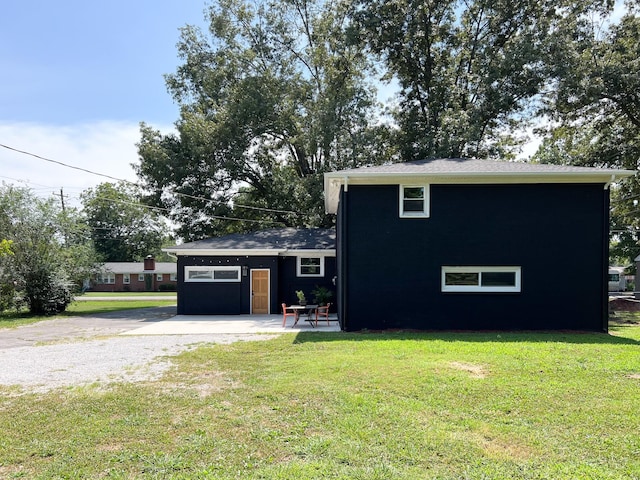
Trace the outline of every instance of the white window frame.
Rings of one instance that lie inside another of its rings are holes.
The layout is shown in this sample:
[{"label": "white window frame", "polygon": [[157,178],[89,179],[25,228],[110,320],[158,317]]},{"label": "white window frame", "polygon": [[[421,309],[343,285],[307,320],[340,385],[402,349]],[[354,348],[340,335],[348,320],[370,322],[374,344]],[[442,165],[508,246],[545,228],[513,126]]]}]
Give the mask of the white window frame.
[{"label": "white window frame", "polygon": [[[296,268],[297,277],[324,277],[325,267],[325,257],[317,255],[302,255],[296,257],[296,262],[297,270]],[[320,273],[316,274],[308,274],[302,273],[302,266],[303,268],[302,259],[313,259],[319,259],[320,261],[319,269]]]},{"label": "white window frame", "polygon": [[[407,185],[399,185],[399,214],[401,218],[428,218],[430,215],[430,190],[429,185]],[[409,189],[412,188],[423,188],[423,207],[422,211],[404,211],[405,189]]]},{"label": "white window frame", "polygon": [[157,273],[156,276],[156,281],[160,282],[163,281],[164,275],[160,273]]},{"label": "white window frame", "polygon": [[[185,266],[185,282],[198,282],[221,283],[237,283],[241,282],[241,266]],[[237,279],[215,279],[215,271],[237,271]],[[211,272],[211,278],[189,278],[189,272],[207,272]]]},{"label": "white window frame", "polygon": [[145,275],[143,274],[138,274],[138,282],[144,282],[145,280]]},{"label": "white window frame", "polygon": [[[517,293],[521,292],[521,266],[441,266],[441,292],[460,292],[464,293],[468,292],[495,293]],[[515,274],[515,285],[511,286],[482,286],[482,273],[507,272]],[[446,285],[446,273],[478,273],[478,285]]]},{"label": "white window frame", "polygon": [[123,276],[123,284],[127,285],[130,284],[130,274],[128,273],[124,273]]},{"label": "white window frame", "polygon": [[177,273],[171,273],[170,276],[170,281],[177,281]]},{"label": "white window frame", "polygon": [[115,284],[115,273],[109,272],[101,272],[98,281],[99,285],[100,284],[108,285]]}]

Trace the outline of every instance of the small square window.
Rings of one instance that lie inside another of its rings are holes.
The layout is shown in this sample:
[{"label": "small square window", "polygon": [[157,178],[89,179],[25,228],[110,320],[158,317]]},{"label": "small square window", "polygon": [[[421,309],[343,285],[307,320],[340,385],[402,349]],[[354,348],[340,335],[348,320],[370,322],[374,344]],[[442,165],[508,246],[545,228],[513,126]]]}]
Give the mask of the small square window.
[{"label": "small square window", "polygon": [[143,282],[145,281],[145,277],[144,274],[139,274],[138,276],[138,280],[139,282]]},{"label": "small square window", "polygon": [[297,275],[300,277],[319,277],[324,276],[324,257],[297,257]]},{"label": "small square window", "polygon": [[163,281],[163,274],[156,274],[156,280],[159,282]]},{"label": "small square window", "polygon": [[400,185],[400,217],[429,217],[429,190],[428,186],[414,186]]}]

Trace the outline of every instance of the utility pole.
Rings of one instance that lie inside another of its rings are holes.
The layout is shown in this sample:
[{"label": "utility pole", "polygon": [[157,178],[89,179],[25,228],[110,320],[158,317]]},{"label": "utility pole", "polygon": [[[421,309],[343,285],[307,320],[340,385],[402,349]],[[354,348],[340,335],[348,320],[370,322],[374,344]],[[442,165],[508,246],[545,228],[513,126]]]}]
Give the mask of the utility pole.
[{"label": "utility pole", "polygon": [[65,213],[65,206],[64,197],[65,197],[63,193],[63,187],[61,187],[60,190],[60,194],[61,202],[62,212]]}]

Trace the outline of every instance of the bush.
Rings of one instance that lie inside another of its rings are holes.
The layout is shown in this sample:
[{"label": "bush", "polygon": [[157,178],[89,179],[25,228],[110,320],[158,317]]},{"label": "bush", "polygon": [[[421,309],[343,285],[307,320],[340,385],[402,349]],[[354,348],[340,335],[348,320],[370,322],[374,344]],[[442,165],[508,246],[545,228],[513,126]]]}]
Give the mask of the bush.
[{"label": "bush", "polygon": [[52,315],[63,312],[72,300],[72,294],[68,283],[65,278],[55,273],[41,270],[36,272],[32,272],[27,276],[27,280],[25,288],[25,299],[31,313],[37,315]]},{"label": "bush", "polygon": [[6,311],[16,309],[19,307],[19,297],[16,291],[15,285],[11,282],[7,281],[0,284],[0,313]]},{"label": "bush", "polygon": [[163,291],[176,291],[176,285],[172,284],[161,284],[160,286],[159,284],[158,290],[162,292]]}]

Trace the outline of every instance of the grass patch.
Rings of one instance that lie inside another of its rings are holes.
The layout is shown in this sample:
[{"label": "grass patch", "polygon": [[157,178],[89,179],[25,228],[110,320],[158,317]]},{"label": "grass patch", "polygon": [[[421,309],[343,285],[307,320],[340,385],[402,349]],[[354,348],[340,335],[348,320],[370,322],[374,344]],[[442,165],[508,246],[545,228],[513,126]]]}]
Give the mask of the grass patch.
[{"label": "grass patch", "polygon": [[15,478],[334,479],[640,479],[640,415],[640,326],[615,326],[615,335],[592,334],[448,333],[331,334],[315,333],[288,334],[272,340],[200,347],[175,358],[175,367],[160,380],[142,384],[115,384],[108,388],[65,389],[37,395],[11,396],[8,388],[0,400],[0,478]]},{"label": "grass patch", "polygon": [[90,301],[92,300],[75,301],[69,305],[66,311],[56,316],[33,316],[26,311],[5,313],[0,314],[0,328],[12,328],[24,325],[36,323],[45,320],[50,320],[55,318],[86,315],[93,315],[115,311],[176,305],[176,300],[167,298],[166,300],[116,300],[110,301],[102,300]]}]

